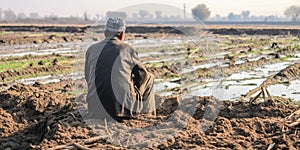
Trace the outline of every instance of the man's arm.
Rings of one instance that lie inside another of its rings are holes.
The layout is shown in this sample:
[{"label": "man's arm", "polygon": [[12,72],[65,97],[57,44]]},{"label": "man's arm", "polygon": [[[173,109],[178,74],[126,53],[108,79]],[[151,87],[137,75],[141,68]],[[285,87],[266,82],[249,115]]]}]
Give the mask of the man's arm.
[{"label": "man's arm", "polygon": [[88,82],[89,76],[89,49],[91,48],[88,48],[88,49],[85,56],[86,57],[85,62],[85,78],[86,82]]},{"label": "man's arm", "polygon": [[[112,69],[112,75],[111,77],[112,87],[116,98],[123,108],[125,108],[129,110],[131,110],[131,112],[139,112],[141,111],[141,107],[136,101],[136,95],[134,85],[132,78],[132,70],[134,66],[138,64],[138,58],[137,53],[131,46],[123,45],[122,49],[118,58],[115,60],[114,65]],[[122,111],[118,110],[116,110],[120,112]]]}]

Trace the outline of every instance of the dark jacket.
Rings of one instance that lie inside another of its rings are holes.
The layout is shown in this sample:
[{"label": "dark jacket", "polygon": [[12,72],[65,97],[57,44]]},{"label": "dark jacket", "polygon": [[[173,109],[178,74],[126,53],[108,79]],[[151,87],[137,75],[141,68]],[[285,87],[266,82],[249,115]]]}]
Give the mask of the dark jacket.
[{"label": "dark jacket", "polygon": [[123,42],[116,38],[107,38],[99,43],[95,44],[88,48],[86,55],[85,74],[85,78],[88,84],[88,90],[87,99],[89,111],[92,111],[101,117],[105,117],[126,116],[131,115],[136,112],[140,112],[142,108],[141,104],[136,100],[136,94],[134,90],[134,85],[132,73],[133,68],[138,64],[138,59],[137,52],[128,44]]}]

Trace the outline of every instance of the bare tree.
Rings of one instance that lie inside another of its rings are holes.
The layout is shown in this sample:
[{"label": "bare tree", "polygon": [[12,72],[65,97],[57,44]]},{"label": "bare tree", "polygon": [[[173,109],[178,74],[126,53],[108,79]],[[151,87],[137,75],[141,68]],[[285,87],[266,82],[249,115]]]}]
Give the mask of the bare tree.
[{"label": "bare tree", "polygon": [[203,21],[209,18],[211,13],[209,9],[205,4],[200,4],[198,5],[194,8],[192,10],[192,14],[195,20],[198,21]]},{"label": "bare tree", "polygon": [[101,14],[96,14],[96,21],[99,21],[101,16],[99,15]]},{"label": "bare tree", "polygon": [[25,13],[21,12],[19,14],[18,12],[17,18],[20,19],[26,19],[26,17]]},{"label": "bare tree", "polygon": [[36,19],[40,18],[39,14],[36,12],[32,12],[29,14],[30,18],[35,19]]},{"label": "bare tree", "polygon": [[119,17],[123,19],[126,19],[127,17],[127,13],[126,12],[116,11],[109,11],[106,13],[107,17]]},{"label": "bare tree", "polygon": [[291,18],[293,22],[297,22],[300,21],[300,7],[298,6],[292,5],[294,6],[291,6],[285,10],[284,14],[288,17],[289,17]]},{"label": "bare tree", "polygon": [[16,16],[15,12],[10,9],[5,10],[3,11],[4,17],[4,19],[9,20],[16,20],[17,18],[17,14]]},{"label": "bare tree", "polygon": [[132,15],[133,19],[137,19],[138,18],[138,14],[137,13],[133,13]]},{"label": "bare tree", "polygon": [[240,21],[242,18],[242,16],[237,14],[234,14],[232,11],[230,14],[229,12],[228,19],[228,20],[233,21]]},{"label": "bare tree", "polygon": [[155,15],[157,19],[161,19],[162,17],[162,11],[155,11]]},{"label": "bare tree", "polygon": [[143,19],[150,15],[150,13],[146,10],[139,10],[139,14],[141,17]]},{"label": "bare tree", "polygon": [[248,20],[250,17],[250,11],[248,10],[246,11],[242,11],[241,15],[243,19],[244,20]]},{"label": "bare tree", "polygon": [[221,18],[222,18],[220,14],[216,14],[215,16],[216,20],[221,20]]},{"label": "bare tree", "polygon": [[0,20],[2,20],[2,16],[3,12],[2,13],[2,8],[0,8]]},{"label": "bare tree", "polygon": [[58,18],[58,16],[53,13],[52,12],[49,16],[50,19],[53,20],[57,20]]},{"label": "bare tree", "polygon": [[83,12],[83,17],[85,21],[88,21],[89,20],[89,16],[88,11],[84,11],[86,12]]}]

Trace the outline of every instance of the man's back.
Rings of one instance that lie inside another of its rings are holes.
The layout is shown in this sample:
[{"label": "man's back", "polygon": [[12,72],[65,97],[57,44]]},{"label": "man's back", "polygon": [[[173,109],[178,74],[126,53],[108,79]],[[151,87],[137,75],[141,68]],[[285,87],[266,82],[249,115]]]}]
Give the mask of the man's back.
[{"label": "man's back", "polygon": [[144,66],[138,62],[137,52],[128,44],[124,43],[125,36],[126,24],[124,20],[117,17],[107,19],[104,32],[106,39],[99,43],[91,46],[86,53],[85,76],[88,86],[88,92],[87,99],[89,112],[88,117],[97,117],[113,119],[122,119],[135,116],[141,113],[148,113],[155,112],[155,103],[153,86],[154,78],[152,74],[148,72]]},{"label": "man's back", "polygon": [[[89,103],[93,103],[93,105],[90,105],[91,109],[99,110],[104,108],[107,112],[99,111],[98,115],[103,116],[108,116],[104,113],[108,113],[111,117],[118,116],[130,115],[127,110],[138,106],[134,106],[135,98],[134,87],[131,76],[132,70],[134,66],[138,63],[138,60],[136,52],[132,47],[116,38],[111,38],[103,41],[90,47],[87,52],[86,78],[89,86],[89,89],[87,98]],[[98,99],[95,101],[101,101],[101,103],[97,104],[98,102],[94,103],[95,99]],[[99,104],[103,106],[102,108]]]}]

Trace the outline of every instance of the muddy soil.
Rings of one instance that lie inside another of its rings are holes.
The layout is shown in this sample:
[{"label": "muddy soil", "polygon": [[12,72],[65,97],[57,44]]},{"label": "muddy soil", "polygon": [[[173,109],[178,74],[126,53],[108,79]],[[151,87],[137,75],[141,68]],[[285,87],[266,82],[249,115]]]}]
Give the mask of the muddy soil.
[{"label": "muddy soil", "polygon": [[53,64],[55,65],[49,66],[34,67],[30,67],[20,70],[9,70],[0,73],[0,77],[2,81],[7,81],[12,79],[16,79],[17,77],[26,76],[33,76],[44,73],[51,74],[49,73],[54,73],[65,72],[71,69],[73,67],[69,67],[57,65]]},{"label": "muddy soil", "polygon": [[[236,26],[232,26],[229,28],[225,28],[223,25],[223,28],[211,26],[206,27],[202,26],[193,26],[195,27],[187,26],[167,26],[158,25],[160,26],[154,25],[132,25],[128,26],[126,32],[129,33],[137,33],[141,34],[150,33],[170,33],[176,34],[191,33],[196,30],[202,29],[211,31],[215,34],[236,35],[246,34],[249,35],[288,35],[286,34],[298,35],[300,29],[290,29],[283,26],[274,28],[263,27],[257,28],[253,27],[247,28],[240,28],[237,24]],[[0,25],[0,31],[13,32],[50,32],[73,33],[82,33],[86,32],[91,29],[102,29],[97,32],[103,31],[104,27],[103,25],[91,26],[66,26],[60,25],[62,26],[56,25],[52,26],[42,25],[21,25],[23,26],[15,25]]]},{"label": "muddy soil", "polygon": [[[10,32],[0,37],[0,45],[5,46],[9,45],[36,44],[44,44],[63,43],[67,43],[74,42],[72,43],[89,42],[93,42],[100,41],[104,39],[103,33],[64,33],[60,34],[56,32],[37,32],[34,34],[29,33],[31,32]],[[163,33],[156,33],[152,34],[148,33],[142,34],[130,33],[126,35],[126,40],[129,40],[136,39],[134,40],[141,39],[139,40],[153,38],[175,37],[179,36],[175,34]]]},{"label": "muddy soil", "polygon": [[67,33],[60,35],[56,33],[48,33],[38,32],[34,34],[33,34],[29,32],[21,32],[19,33],[15,32],[13,33],[8,33],[0,38],[0,45],[4,46],[5,45],[11,45],[30,44],[40,44],[45,43],[43,44],[56,43],[76,42],[81,42],[87,40],[91,40],[94,38],[86,37],[85,37],[83,33],[78,33],[70,34],[72,33]]},{"label": "muddy soil", "polygon": [[[36,25],[31,26],[3,25],[0,28],[0,32],[7,34],[6,31],[10,34],[0,37],[0,45],[27,44],[55,43],[73,42],[88,41],[98,41],[102,38],[98,35],[101,34],[101,37],[104,29],[103,25],[95,26],[40,26]],[[130,36],[126,37],[128,40],[133,39],[143,39],[159,37],[175,37],[179,35],[192,35],[201,31],[210,32],[213,34],[222,35],[286,35],[293,35],[299,37],[299,33],[300,29],[296,28],[292,29],[282,28],[244,28],[221,28],[196,26],[195,27],[183,26],[157,26],[153,25],[143,26],[134,25],[128,27],[126,31]],[[43,35],[32,35],[27,33],[39,33]],[[62,33],[62,35],[57,36],[57,33]]]},{"label": "muddy soil", "polygon": [[221,107],[220,113],[212,127],[204,133],[200,133],[196,130],[201,124],[198,119],[202,118],[208,102],[213,102],[216,100],[211,97],[199,97],[199,105],[194,116],[196,121],[192,122],[183,133],[183,135],[176,138],[174,143],[168,147],[177,148],[195,147],[200,146],[202,148],[217,149],[222,147],[222,149],[267,149],[270,144],[274,143],[275,145],[272,149],[282,149],[286,148],[293,149],[299,149],[300,145],[299,140],[299,126],[294,128],[288,128],[284,122],[286,117],[300,108],[295,106],[276,105],[271,102],[267,102],[254,105],[248,103],[240,102],[224,101]]},{"label": "muddy soil", "polygon": [[297,36],[299,35],[299,29],[283,29],[285,28],[279,29],[263,29],[265,28],[259,29],[260,28],[253,29],[247,28],[249,29],[241,28],[222,28],[204,27],[198,26],[200,27],[171,27],[165,26],[167,27],[155,26],[151,27],[147,26],[132,26],[127,29],[127,32],[132,33],[158,33],[163,32],[167,33],[182,34],[191,33],[197,30],[202,30],[212,32],[213,34],[228,35],[241,35],[245,34],[250,35],[289,35],[289,34]]},{"label": "muddy soil", "polygon": [[0,31],[18,32],[61,32],[78,33],[82,33],[86,31],[90,26],[56,26],[58,25],[54,26],[39,25],[41,26],[35,25],[37,26],[31,25],[33,26],[25,25],[20,26],[18,25],[4,25],[0,26]]},{"label": "muddy soil", "polygon": [[[78,110],[73,96],[68,93],[71,92],[74,85],[70,80],[53,84],[45,85],[37,83],[33,85],[28,85],[16,84],[7,90],[0,93],[1,107],[0,112],[1,116],[0,133],[0,149],[47,149],[70,143],[79,142],[92,137],[98,136],[91,127],[84,123]],[[198,104],[194,113],[193,118],[186,127],[168,140],[155,145],[149,145],[147,149],[153,148],[164,149],[168,148],[173,149],[183,148],[186,149],[194,148],[211,149],[221,148],[226,149],[247,149],[251,148],[260,149],[266,149],[270,144],[274,143],[274,149],[282,149],[286,148],[295,149],[300,149],[299,136],[300,126],[290,127],[285,125],[285,118],[300,109],[298,106],[277,104],[270,102],[255,104],[250,104],[246,102],[241,102],[223,101],[219,115],[211,128],[202,134],[199,129],[204,120],[202,120],[205,110],[213,109],[206,104],[216,102],[216,99],[212,97],[198,97]],[[167,118],[170,111],[178,106],[178,98],[170,97],[164,100],[163,109],[159,109],[160,119],[149,123],[149,120],[133,120],[123,124],[133,127],[141,128],[146,124],[147,126],[156,124],[160,122],[162,118]],[[121,148],[117,145],[113,145],[106,139],[100,139],[93,143],[85,146],[91,148]],[[79,85],[84,86],[84,81]]]}]

